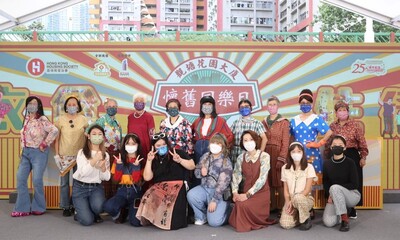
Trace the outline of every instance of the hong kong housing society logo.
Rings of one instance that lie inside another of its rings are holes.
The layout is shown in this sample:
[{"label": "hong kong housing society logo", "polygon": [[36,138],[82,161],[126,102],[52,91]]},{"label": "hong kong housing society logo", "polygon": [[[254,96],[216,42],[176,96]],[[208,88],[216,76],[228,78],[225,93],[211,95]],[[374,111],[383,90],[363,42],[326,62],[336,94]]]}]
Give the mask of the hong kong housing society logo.
[{"label": "hong kong housing society logo", "polygon": [[253,112],[263,109],[257,81],[248,79],[241,69],[231,62],[221,58],[211,57],[199,57],[187,60],[176,67],[165,80],[158,80],[154,89],[154,96],[150,107],[154,110],[165,114],[165,104],[170,99],[178,99],[182,105],[180,113],[187,119],[192,122],[199,116],[200,104],[200,99],[204,96],[210,95],[214,97],[218,115],[227,119],[238,114],[238,103],[243,99],[249,99],[253,105]]}]

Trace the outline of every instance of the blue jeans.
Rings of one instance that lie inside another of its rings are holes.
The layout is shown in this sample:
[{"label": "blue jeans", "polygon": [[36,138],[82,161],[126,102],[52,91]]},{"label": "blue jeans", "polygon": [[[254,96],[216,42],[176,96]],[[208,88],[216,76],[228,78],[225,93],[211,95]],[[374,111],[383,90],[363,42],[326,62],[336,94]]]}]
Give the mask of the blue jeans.
[{"label": "blue jeans", "polygon": [[217,227],[222,225],[226,223],[228,219],[229,207],[229,203],[221,199],[217,203],[216,210],[212,213],[208,211],[208,205],[211,200],[213,195],[214,195],[215,189],[204,187],[200,185],[190,190],[187,195],[188,202],[193,209],[195,216],[195,220],[207,220],[209,225],[213,227]]},{"label": "blue jeans", "polygon": [[116,195],[111,198],[105,202],[103,207],[104,211],[108,213],[114,218],[119,214],[122,208],[128,207],[129,213],[128,217],[129,223],[133,226],[141,226],[140,221],[136,217],[137,207],[139,206],[134,207],[135,199],[140,199],[135,201],[139,201],[142,196],[140,187],[136,186],[133,187],[120,186],[117,191]]},{"label": "blue jeans", "polygon": [[[14,211],[21,212],[29,212],[34,211],[45,212],[46,208],[46,203],[44,194],[43,177],[48,161],[48,155],[49,151],[48,147],[43,153],[39,148],[34,148],[24,147],[22,152],[21,161],[18,168],[17,177],[17,193],[18,193]],[[31,203],[29,194],[27,180],[32,170],[32,180],[34,189],[34,193],[32,203]]]},{"label": "blue jeans", "polygon": [[[199,139],[201,140],[197,140],[194,147],[195,159],[194,157],[195,164],[199,163],[201,158],[205,153],[209,151],[208,147],[209,145],[209,140]],[[192,186],[193,187],[197,186],[201,184],[201,179],[195,178],[194,176]]]},{"label": "blue jeans", "polygon": [[75,165],[72,170],[65,175],[60,177],[60,207],[63,208],[68,209],[72,206],[70,194],[70,174],[76,171],[77,167],[76,165]]},{"label": "blue jeans", "polygon": [[88,226],[94,223],[95,217],[98,217],[103,210],[103,203],[105,202],[104,187],[100,184],[95,186],[91,186],[84,184],[79,183],[74,179],[72,194],[72,198],[73,202],[76,212],[76,217],[79,223],[85,226]]}]

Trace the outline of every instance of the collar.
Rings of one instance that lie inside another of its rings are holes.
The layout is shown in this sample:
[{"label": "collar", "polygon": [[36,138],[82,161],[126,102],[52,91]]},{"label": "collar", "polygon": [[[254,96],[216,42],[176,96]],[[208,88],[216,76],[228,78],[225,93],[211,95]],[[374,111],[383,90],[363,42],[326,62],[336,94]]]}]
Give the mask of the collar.
[{"label": "collar", "polygon": [[253,163],[255,163],[259,158],[262,152],[260,152],[262,151],[258,149],[257,151],[256,149],[256,154],[254,156],[250,156],[250,155],[246,150],[245,154],[246,154],[245,160],[246,162],[250,162],[251,161]]},{"label": "collar", "polygon": [[318,116],[315,114],[313,114],[308,117],[308,118],[303,121],[300,119],[300,115],[298,115],[294,117],[295,125],[296,126],[297,126],[301,123],[303,122],[306,126],[309,126]]},{"label": "collar", "polygon": [[168,116],[165,120],[165,124],[167,128],[172,128],[172,129],[177,127],[183,122],[184,118],[180,115],[179,115],[175,123],[173,124],[170,123],[169,117]]}]

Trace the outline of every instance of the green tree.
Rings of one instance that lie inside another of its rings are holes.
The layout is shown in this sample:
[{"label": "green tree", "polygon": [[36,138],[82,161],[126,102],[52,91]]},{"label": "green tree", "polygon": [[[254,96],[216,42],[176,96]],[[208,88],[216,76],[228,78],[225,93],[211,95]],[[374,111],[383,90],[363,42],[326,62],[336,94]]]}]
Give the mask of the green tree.
[{"label": "green tree", "polygon": [[[19,25],[13,28],[12,31],[16,32],[33,31],[39,31],[44,30],[44,26],[41,22],[37,22],[35,21],[26,27],[25,25]],[[22,34],[21,37],[25,40],[33,41],[33,36],[30,32],[29,34]],[[38,39],[39,41],[43,41],[42,37],[40,35]]]},{"label": "green tree", "polygon": [[[319,8],[319,14],[315,16],[314,24],[321,24],[321,32],[365,32],[366,19],[362,16],[345,10],[331,5],[322,3]],[[378,22],[374,21],[373,24],[373,29],[375,33],[380,32],[400,32],[400,30]]]}]

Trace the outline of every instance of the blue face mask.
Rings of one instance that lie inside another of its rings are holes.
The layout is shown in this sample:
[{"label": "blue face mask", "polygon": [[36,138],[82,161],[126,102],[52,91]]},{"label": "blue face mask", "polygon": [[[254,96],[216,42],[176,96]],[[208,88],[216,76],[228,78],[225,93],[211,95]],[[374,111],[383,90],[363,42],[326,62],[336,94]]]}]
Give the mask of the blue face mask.
[{"label": "blue face mask", "polygon": [[300,109],[303,113],[307,113],[311,111],[312,107],[311,105],[307,104],[302,104],[300,105]]},{"label": "blue face mask", "polygon": [[162,146],[158,148],[157,149],[158,152],[157,152],[160,156],[164,156],[166,153],[167,155],[168,149],[167,145],[163,145],[165,146]]},{"label": "blue face mask", "polygon": [[106,109],[108,115],[111,116],[115,116],[117,112],[117,107],[111,107]]},{"label": "blue face mask", "polygon": [[250,115],[251,111],[251,108],[249,107],[241,107],[239,110],[240,114],[245,117],[246,116]]}]

